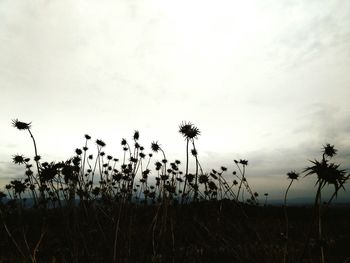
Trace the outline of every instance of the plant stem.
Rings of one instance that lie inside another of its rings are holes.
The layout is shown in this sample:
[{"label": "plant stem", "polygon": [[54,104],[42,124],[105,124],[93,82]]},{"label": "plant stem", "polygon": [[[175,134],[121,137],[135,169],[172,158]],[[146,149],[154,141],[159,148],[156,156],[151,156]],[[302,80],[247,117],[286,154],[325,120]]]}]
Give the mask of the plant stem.
[{"label": "plant stem", "polygon": [[293,179],[292,179],[286,190],[284,198],[284,213],[286,225],[285,234],[286,241],[284,249],[284,255],[283,262],[286,262],[287,258],[288,246],[289,228],[289,224],[287,212],[287,195],[290,188],[293,182]]}]

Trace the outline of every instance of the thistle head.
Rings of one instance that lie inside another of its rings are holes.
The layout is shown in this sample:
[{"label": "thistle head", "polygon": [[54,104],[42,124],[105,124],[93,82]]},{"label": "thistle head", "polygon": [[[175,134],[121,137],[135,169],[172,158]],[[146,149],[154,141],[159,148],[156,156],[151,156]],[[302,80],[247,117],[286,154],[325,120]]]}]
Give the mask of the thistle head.
[{"label": "thistle head", "polygon": [[197,138],[200,134],[200,130],[190,122],[182,122],[179,126],[179,132],[183,135],[185,139],[190,140],[188,139],[193,139]]},{"label": "thistle head", "polygon": [[13,119],[15,120],[12,120],[12,126],[18,129],[19,130],[27,130],[28,128],[28,131],[31,127],[31,122],[29,123],[22,122],[17,119]]},{"label": "thistle head", "polygon": [[19,154],[15,155],[14,155],[12,159],[14,163],[20,165],[26,163],[25,159],[27,159],[22,155],[17,155]]},{"label": "thistle head", "polygon": [[139,139],[139,132],[140,131],[136,130],[134,132],[133,138],[135,141]]},{"label": "thistle head", "polygon": [[151,143],[151,147],[152,151],[157,152],[161,149],[160,144],[159,145],[158,141],[153,142]]},{"label": "thistle head", "polygon": [[295,180],[297,180],[299,176],[299,174],[294,171],[291,171],[287,173],[287,175],[288,179]]},{"label": "thistle head", "polygon": [[324,147],[323,145],[323,154],[328,157],[332,158],[335,154],[336,156],[337,149],[334,148],[334,145],[330,145],[328,142]]},{"label": "thistle head", "polygon": [[97,139],[96,142],[97,145],[102,147],[106,146],[105,142],[101,140]]}]

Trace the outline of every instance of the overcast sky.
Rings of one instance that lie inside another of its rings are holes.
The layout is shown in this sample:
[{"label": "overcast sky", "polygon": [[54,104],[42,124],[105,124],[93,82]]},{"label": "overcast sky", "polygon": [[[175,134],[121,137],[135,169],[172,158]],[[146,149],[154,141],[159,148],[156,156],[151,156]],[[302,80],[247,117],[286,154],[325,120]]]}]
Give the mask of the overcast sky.
[{"label": "overcast sky", "polygon": [[[32,121],[33,132],[37,140],[39,152],[45,160],[66,159],[73,155],[75,147],[82,147],[84,133],[106,141],[108,153],[118,156],[121,152],[119,144],[122,137],[130,138],[135,129],[140,130],[142,143],[148,148],[151,141],[158,140],[172,158],[184,158],[185,143],[178,131],[178,125],[183,121],[192,121],[203,132],[197,142],[200,160],[206,169],[226,166],[233,170],[233,159],[245,158],[249,160],[248,178],[251,177],[259,191],[276,191],[277,198],[288,183],[284,174],[293,169],[300,171],[308,165],[308,159],[318,158],[323,144],[330,142],[340,151],[337,159],[345,169],[350,167],[350,1],[322,0],[296,1],[232,1],[111,0],[30,0],[1,0],[0,5],[0,128],[0,178],[7,179],[22,175],[23,171],[11,163],[11,155],[18,153],[33,157],[32,145],[28,135],[11,127],[11,119],[18,118],[26,123]],[[295,196],[313,191],[313,179],[306,188],[302,181],[296,184]]]}]

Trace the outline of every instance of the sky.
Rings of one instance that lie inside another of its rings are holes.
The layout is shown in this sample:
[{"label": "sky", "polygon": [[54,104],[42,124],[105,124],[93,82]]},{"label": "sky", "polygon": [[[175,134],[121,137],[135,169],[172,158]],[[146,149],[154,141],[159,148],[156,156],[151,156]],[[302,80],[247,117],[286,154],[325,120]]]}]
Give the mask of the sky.
[{"label": "sky", "polygon": [[[185,142],[177,130],[181,121],[192,121],[202,132],[196,142],[200,160],[205,170],[226,166],[231,172],[234,167],[233,159],[249,159],[247,177],[251,179],[252,188],[262,193],[269,192],[272,198],[280,198],[288,184],[286,173],[292,170],[300,172],[310,164],[308,160],[320,157],[322,148],[327,143],[334,144],[339,153],[335,160],[345,168],[350,168],[350,1],[324,0],[293,1],[193,0],[179,1],[161,0],[79,0],[1,0],[0,5],[0,129],[0,184],[23,175],[24,170],[11,162],[13,154],[34,155],[31,141],[28,135],[11,127],[11,120],[16,118],[25,122],[32,122],[32,131],[37,141],[39,153],[45,160],[63,160],[73,156],[75,148],[83,146],[85,132],[95,139],[103,139],[107,144],[106,152],[116,156],[121,155],[120,139],[131,139],[134,130],[139,130],[143,144],[147,149],[152,141],[159,141],[170,159],[183,159],[185,155]],[[314,195],[314,177],[297,181],[290,194],[296,198]],[[348,191],[339,197],[350,199]]]}]

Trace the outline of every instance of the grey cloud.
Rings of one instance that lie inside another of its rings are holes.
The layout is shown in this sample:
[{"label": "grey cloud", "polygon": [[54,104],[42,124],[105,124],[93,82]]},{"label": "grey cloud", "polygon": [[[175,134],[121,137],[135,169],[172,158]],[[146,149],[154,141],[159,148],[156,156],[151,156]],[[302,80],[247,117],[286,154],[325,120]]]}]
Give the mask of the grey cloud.
[{"label": "grey cloud", "polygon": [[[341,3],[337,2],[327,3],[317,3],[317,1],[311,2],[309,1],[300,5],[288,6],[284,6],[290,13],[294,12],[300,14],[299,18],[290,21],[289,24],[275,40],[274,45],[275,55],[281,54],[281,60],[285,67],[290,68],[303,64],[320,57],[320,55],[335,47],[348,47],[350,43],[350,16],[343,11],[350,8],[349,4],[345,2]],[[284,18],[288,21],[288,17]]]}]

